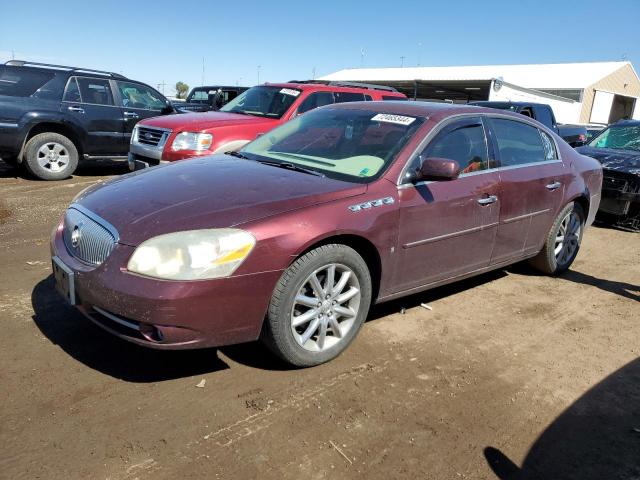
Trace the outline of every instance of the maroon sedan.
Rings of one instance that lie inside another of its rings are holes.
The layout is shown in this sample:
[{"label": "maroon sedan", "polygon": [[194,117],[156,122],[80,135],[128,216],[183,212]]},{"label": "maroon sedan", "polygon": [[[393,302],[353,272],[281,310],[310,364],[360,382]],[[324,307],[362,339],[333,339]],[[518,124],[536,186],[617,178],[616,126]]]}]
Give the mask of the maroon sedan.
[{"label": "maroon sedan", "polygon": [[409,102],[370,102],[335,105],[311,111],[258,138],[238,153],[190,160],[127,175],[81,193],[69,207],[52,237],[53,266],[58,289],[90,319],[113,334],[145,346],[172,349],[227,345],[262,338],[275,353],[296,366],[311,366],[332,359],[351,344],[372,305],[528,259],[538,269],[553,276],[569,268],[578,251],[584,228],[592,222],[600,200],[602,173],[599,162],[579,154],[546,127],[521,115],[476,107]]}]

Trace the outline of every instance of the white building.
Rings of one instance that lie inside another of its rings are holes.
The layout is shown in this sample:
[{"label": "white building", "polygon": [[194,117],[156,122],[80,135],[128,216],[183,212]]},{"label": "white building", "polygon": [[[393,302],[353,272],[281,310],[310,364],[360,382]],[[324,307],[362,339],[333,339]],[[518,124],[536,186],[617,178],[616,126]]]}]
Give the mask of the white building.
[{"label": "white building", "polygon": [[551,104],[558,121],[565,123],[611,123],[622,118],[640,119],[640,80],[629,61],[617,62],[604,62],[549,64],[390,68],[366,68],[342,70],[320,78],[324,80],[362,82],[393,86],[411,98],[419,100],[451,101],[458,103],[480,100],[523,101]]}]

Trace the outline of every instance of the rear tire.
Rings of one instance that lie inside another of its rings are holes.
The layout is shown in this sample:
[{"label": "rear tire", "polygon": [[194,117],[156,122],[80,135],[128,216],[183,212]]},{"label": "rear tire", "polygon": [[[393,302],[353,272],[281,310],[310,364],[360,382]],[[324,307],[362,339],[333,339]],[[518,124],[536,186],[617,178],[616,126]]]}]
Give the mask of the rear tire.
[{"label": "rear tire", "polygon": [[34,176],[43,180],[61,180],[70,177],[76,169],[78,164],[78,152],[76,147],[70,139],[62,135],[55,133],[41,133],[31,138],[26,144],[24,153],[23,162],[26,166],[27,170]]},{"label": "rear tire", "polygon": [[372,293],[370,273],[365,262],[357,252],[348,246],[337,244],[329,244],[312,250],[295,261],[283,274],[273,292],[261,338],[273,352],[288,363],[300,367],[314,366],[328,361],[336,357],[346,349],[358,333],[368,313]]},{"label": "rear tire", "polygon": [[583,209],[579,204],[572,202],[564,207],[555,220],[548,234],[542,249],[536,256],[529,260],[529,263],[538,270],[548,275],[557,275],[566,271],[570,267],[578,253],[580,246],[585,223],[585,215]]}]

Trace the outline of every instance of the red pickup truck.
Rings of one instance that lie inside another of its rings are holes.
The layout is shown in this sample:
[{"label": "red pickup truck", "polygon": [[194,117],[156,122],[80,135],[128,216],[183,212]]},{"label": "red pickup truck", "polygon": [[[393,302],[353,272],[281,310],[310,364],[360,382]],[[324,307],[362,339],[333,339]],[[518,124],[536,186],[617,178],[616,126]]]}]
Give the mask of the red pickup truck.
[{"label": "red pickup truck", "polygon": [[129,169],[136,170],[163,163],[193,157],[238,150],[254,139],[296,116],[318,107],[335,103],[359,101],[408,100],[405,95],[390,87],[355,83],[308,81],[293,81],[288,83],[268,84],[252,87],[215,112],[179,114],[152,118],[139,122],[132,133],[129,156]]}]

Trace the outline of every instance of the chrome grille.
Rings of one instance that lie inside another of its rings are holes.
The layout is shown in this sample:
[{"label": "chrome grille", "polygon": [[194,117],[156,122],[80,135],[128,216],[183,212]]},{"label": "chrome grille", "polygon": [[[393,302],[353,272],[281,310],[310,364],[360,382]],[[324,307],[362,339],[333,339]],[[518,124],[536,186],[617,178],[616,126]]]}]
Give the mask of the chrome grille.
[{"label": "chrome grille", "polygon": [[141,144],[151,146],[160,146],[164,144],[168,135],[165,130],[161,130],[145,127],[139,126],[137,128],[136,141]]},{"label": "chrome grille", "polygon": [[63,234],[64,243],[69,253],[73,256],[86,263],[97,266],[101,264],[107,258],[114,248],[117,242],[117,233],[113,227],[107,228],[108,223],[103,221],[99,223],[100,218],[88,211],[83,212],[78,209],[80,207],[70,207],[65,214]]}]

